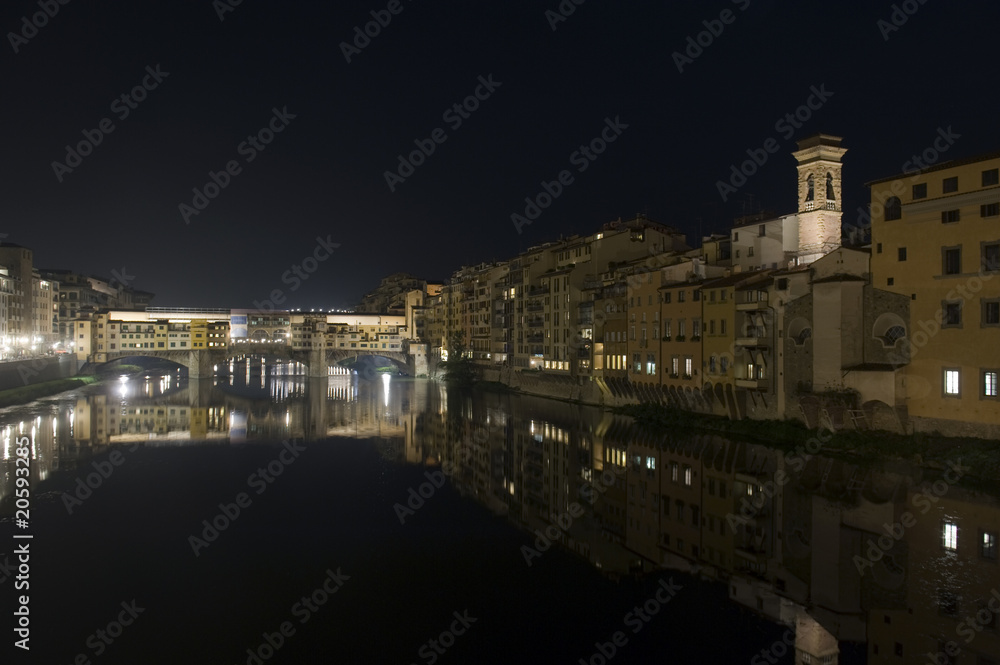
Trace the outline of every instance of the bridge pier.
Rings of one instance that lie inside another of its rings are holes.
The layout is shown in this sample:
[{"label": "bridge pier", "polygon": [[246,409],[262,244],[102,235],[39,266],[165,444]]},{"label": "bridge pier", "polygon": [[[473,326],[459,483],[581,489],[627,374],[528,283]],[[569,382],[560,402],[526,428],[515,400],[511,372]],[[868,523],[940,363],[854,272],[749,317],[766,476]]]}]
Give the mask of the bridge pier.
[{"label": "bridge pier", "polygon": [[310,378],[325,378],[329,376],[329,372],[325,349],[320,348],[318,349],[311,349],[309,352],[307,366],[308,366],[307,375]]},{"label": "bridge pier", "polygon": [[188,375],[189,381],[211,378],[214,374],[212,358],[210,353],[196,350],[191,350],[189,354],[187,365],[189,374]]}]

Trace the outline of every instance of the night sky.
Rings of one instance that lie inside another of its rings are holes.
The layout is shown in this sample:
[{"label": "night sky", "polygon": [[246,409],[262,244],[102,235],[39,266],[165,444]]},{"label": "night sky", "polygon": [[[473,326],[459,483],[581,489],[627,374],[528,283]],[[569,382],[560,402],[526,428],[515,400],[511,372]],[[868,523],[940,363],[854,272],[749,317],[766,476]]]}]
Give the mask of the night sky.
[{"label": "night sky", "polygon": [[[290,307],[347,307],[393,271],[442,280],[461,265],[507,257],[560,235],[591,233],[607,221],[640,213],[684,231],[695,247],[701,234],[728,229],[734,216],[764,208],[779,213],[795,212],[795,140],[820,131],[845,137],[845,224],[855,223],[868,194],[864,182],[900,172],[910,156],[932,146],[941,129],[956,135],[942,161],[1000,149],[996,84],[991,74],[1000,9],[996,3],[907,0],[892,25],[893,3],[724,0],[698,3],[562,1],[573,13],[556,23],[560,2],[309,1],[227,0],[51,3],[60,10],[40,29],[24,29],[22,18],[40,12],[38,0],[7,0],[0,6],[3,144],[0,154],[0,234],[35,251],[36,265],[108,276],[123,269],[134,287],[156,293],[155,305],[247,307],[281,288]],[[772,137],[780,148],[724,203],[716,183]],[[520,235],[510,218],[566,169],[573,180]],[[440,127],[434,152],[392,191],[384,175]],[[297,289],[282,273],[315,253],[318,237],[340,245]],[[230,160],[238,172],[197,215],[181,211]],[[70,171],[52,162],[67,163],[66,145],[75,146],[104,121],[114,128]],[[351,43],[375,12],[392,20],[347,60],[341,42]],[[574,152],[602,134],[608,120],[620,122],[614,142],[592,160]],[[244,142],[272,122],[276,110],[293,116],[261,151]],[[721,34],[678,71],[677,53],[710,27]],[[493,78],[468,117],[444,113]],[[816,91],[823,91],[799,129],[784,121]],[[142,102],[120,100],[146,81]]]}]

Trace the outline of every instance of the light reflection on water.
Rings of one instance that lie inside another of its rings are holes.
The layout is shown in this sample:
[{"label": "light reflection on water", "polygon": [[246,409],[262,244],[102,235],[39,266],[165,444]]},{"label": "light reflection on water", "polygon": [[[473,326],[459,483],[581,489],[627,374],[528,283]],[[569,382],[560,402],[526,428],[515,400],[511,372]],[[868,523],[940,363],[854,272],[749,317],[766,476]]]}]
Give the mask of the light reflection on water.
[{"label": "light reflection on water", "polygon": [[[514,395],[448,395],[443,383],[386,376],[368,380],[353,374],[314,379],[285,371],[243,373],[192,383],[174,374],[139,376],[90,394],[54,400],[23,413],[13,410],[0,414],[3,459],[0,463],[0,496],[8,497],[14,488],[13,439],[26,435],[31,440],[33,486],[59,469],[70,469],[114,444],[173,445],[351,437],[371,439],[387,462],[449,469],[452,486],[529,532],[543,535],[548,528],[563,544],[609,576],[619,577],[666,567],[686,570],[728,586],[730,601],[797,629],[796,646],[818,663],[848,642],[867,643],[868,662],[911,662],[952,639],[972,654],[1000,654],[1000,640],[995,629],[975,630],[968,645],[960,632],[966,617],[980,613],[989,626],[998,623],[988,604],[1000,581],[998,559],[1000,512],[997,500],[948,483],[933,485],[920,469],[901,466],[891,473],[816,456],[786,485],[767,484],[788,464],[773,449],[711,435],[657,438],[637,431],[630,422],[595,408]],[[582,505],[587,514],[566,528],[551,529],[561,516]]]}]

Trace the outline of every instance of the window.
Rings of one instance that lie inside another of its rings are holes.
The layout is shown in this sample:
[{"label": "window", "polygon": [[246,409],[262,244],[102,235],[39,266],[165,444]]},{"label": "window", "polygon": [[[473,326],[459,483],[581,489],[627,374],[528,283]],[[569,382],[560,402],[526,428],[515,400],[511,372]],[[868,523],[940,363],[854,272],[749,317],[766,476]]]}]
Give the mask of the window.
[{"label": "window", "polygon": [[960,396],[960,369],[943,369],[944,377],[944,391],[946,395],[953,396]]},{"label": "window", "polygon": [[920,184],[916,184],[912,186],[912,196],[913,200],[926,198],[927,194],[927,186],[925,182]]},{"label": "window", "polygon": [[720,374],[726,375],[729,365],[727,356],[722,356],[720,359]]},{"label": "window", "polygon": [[690,356],[685,356],[684,363],[684,373],[686,377],[691,377],[693,373],[693,358]]},{"label": "window", "polygon": [[888,278],[887,279],[887,286],[893,286],[894,284],[894,278],[890,277]]},{"label": "window", "polygon": [[727,322],[725,319],[721,319],[723,320],[720,320],[720,334],[725,335],[727,326],[726,327]]},{"label": "window", "polygon": [[678,293],[678,303],[682,303],[685,302],[685,291],[683,290],[679,290]]},{"label": "window", "polygon": [[684,485],[691,488],[693,481],[693,470],[691,466],[685,465],[684,468]]},{"label": "window", "polygon": [[702,300],[701,299],[701,294],[700,290],[696,289],[693,292],[693,301],[697,302]]},{"label": "window", "polygon": [[947,178],[943,179],[942,184],[942,192],[946,194],[949,193],[953,193],[958,191],[958,180],[957,176]]},{"label": "window", "polygon": [[898,197],[893,196],[887,199],[884,205],[884,217],[885,221],[892,221],[901,219],[901,203]]},{"label": "window", "polygon": [[962,301],[946,301],[942,303],[943,318],[942,316],[942,327],[961,327],[961,309]]},{"label": "window", "polygon": [[983,243],[982,248],[982,270],[985,272],[993,272],[1000,271],[1000,243],[994,242]]},{"label": "window", "polygon": [[674,355],[671,359],[671,374],[675,376],[679,375],[679,356]]},{"label": "window", "polygon": [[641,365],[641,357],[639,353],[633,353],[633,373],[641,373],[642,370]]},{"label": "window", "polygon": [[664,303],[669,304],[671,303],[671,292],[668,291],[663,294],[664,299]]},{"label": "window", "polygon": [[957,209],[952,210],[942,211],[941,215],[941,219],[942,223],[952,223],[960,221],[960,211]]},{"label": "window", "polygon": [[646,468],[650,470],[655,470],[656,466],[655,461],[656,463],[656,457],[646,456]]},{"label": "window", "polygon": [[766,231],[765,226],[766,225],[762,224],[760,226],[759,224],[758,235],[759,237],[763,237],[766,235]]},{"label": "window", "polygon": [[877,243],[876,246],[876,252],[877,254],[881,254],[882,252],[882,243]]},{"label": "window", "polygon": [[898,261],[907,261],[907,252],[906,247],[900,247],[897,252],[898,256]]},{"label": "window", "polygon": [[747,252],[747,256],[750,257],[754,256],[754,249],[751,245],[751,247],[749,247]]},{"label": "window", "polygon": [[946,275],[956,275],[961,273],[961,247],[942,248],[942,272]]},{"label": "window", "polygon": [[899,325],[889,326],[883,337],[885,346],[894,346],[897,341],[905,337],[905,328]]},{"label": "window", "polygon": [[942,526],[942,544],[945,549],[951,551],[956,551],[958,542],[958,527],[957,523],[949,521],[945,521]]},{"label": "window", "polygon": [[[671,463],[670,467],[671,469],[671,480],[676,483],[679,479],[679,465],[676,463]],[[683,505],[682,502],[678,502],[679,505]]]},{"label": "window", "polygon": [[991,369],[989,370],[984,370],[982,374],[982,396],[985,398],[990,398],[994,399],[998,398],[998,374],[998,370]]},{"label": "window", "polygon": [[984,170],[982,173],[982,186],[985,187],[1000,184],[1000,169],[996,169]]},{"label": "window", "polygon": [[997,532],[982,531],[980,537],[980,553],[981,557],[987,559],[995,561],[997,560]]},{"label": "window", "polygon": [[996,326],[1000,325],[1000,299],[982,299],[981,325],[984,327],[989,326]]},{"label": "window", "polygon": [[982,204],[980,207],[981,217],[991,217],[1000,216],[1000,203],[992,203],[990,204]]}]

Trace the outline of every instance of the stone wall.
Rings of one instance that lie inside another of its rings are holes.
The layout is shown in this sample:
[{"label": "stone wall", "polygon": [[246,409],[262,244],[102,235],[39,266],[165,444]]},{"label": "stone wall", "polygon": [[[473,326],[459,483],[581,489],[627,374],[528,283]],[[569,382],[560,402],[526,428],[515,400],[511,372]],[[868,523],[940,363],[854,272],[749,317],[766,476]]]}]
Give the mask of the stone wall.
[{"label": "stone wall", "polygon": [[45,356],[33,359],[0,363],[0,390],[5,390],[24,387],[30,385],[75,376],[78,370],[78,360],[70,354],[61,354],[52,356]]}]

